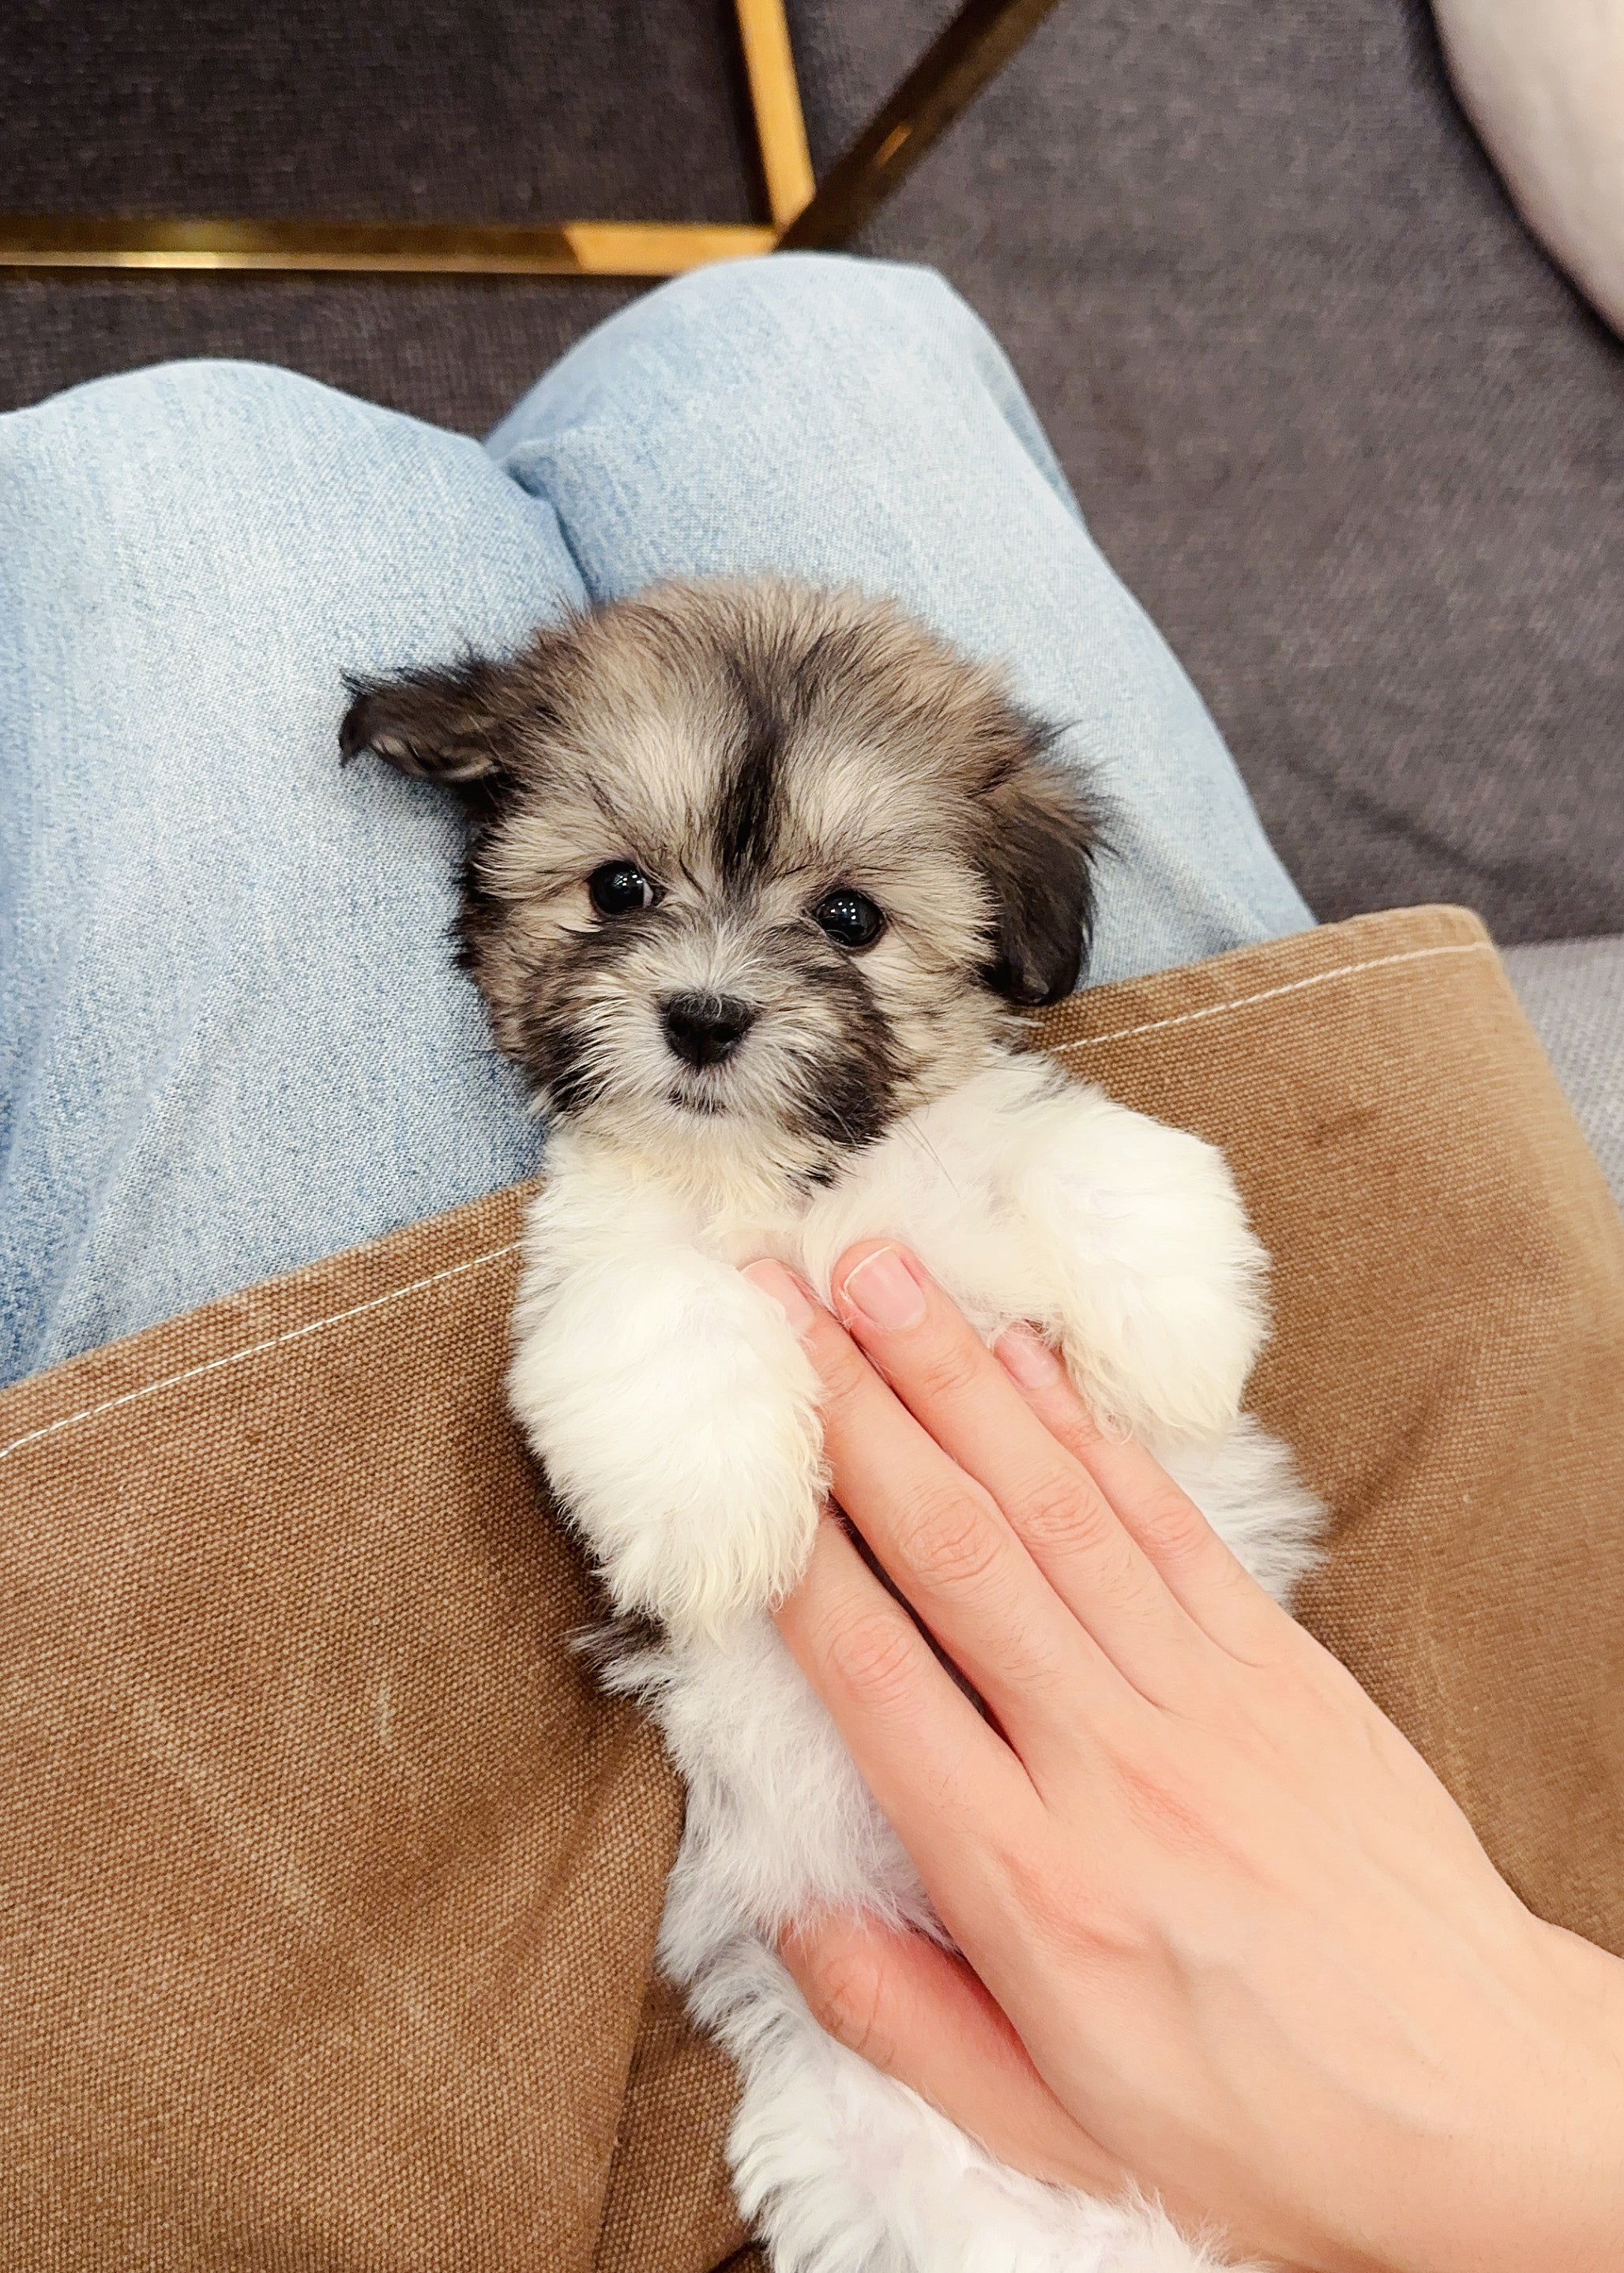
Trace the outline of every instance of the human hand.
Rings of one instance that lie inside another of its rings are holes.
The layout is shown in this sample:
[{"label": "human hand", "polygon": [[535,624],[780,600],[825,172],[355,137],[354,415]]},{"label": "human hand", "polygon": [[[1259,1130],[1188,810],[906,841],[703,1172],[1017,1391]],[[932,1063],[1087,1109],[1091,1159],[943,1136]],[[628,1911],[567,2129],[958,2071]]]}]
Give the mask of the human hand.
[{"label": "human hand", "polygon": [[1190,2228],[1218,2223],[1236,2245],[1320,2273],[1380,2267],[1395,2273],[1568,2273],[1624,2267],[1624,1964],[1532,1917],[1504,1884],[1441,1784],[1342,1667],[1259,1588],[1147,1452],[1095,1431],[1053,1354],[1021,1328],[989,1353],[913,1257],[870,1242],[844,1257],[833,1290],[846,1331],[774,1264],[748,1274],[783,1303],[823,1384],[826,1448],[839,1505],[994,1717],[981,1718],[835,1522],[822,1522],[806,1577],[778,1613],[781,1631],[911,1855],[964,1962],[923,1941],[833,1917],[808,1921],[783,1954],[823,2024],[924,2096],[1016,2167],[1101,2193],[1136,2181]]}]

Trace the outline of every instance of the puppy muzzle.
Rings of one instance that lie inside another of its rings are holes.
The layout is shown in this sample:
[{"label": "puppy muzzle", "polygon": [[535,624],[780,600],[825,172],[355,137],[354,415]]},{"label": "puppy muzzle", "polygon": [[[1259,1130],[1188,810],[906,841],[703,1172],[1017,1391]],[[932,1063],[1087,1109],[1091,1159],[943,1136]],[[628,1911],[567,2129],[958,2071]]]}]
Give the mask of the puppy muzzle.
[{"label": "puppy muzzle", "polygon": [[672,1052],[685,1064],[697,1070],[718,1065],[733,1056],[756,1019],[754,1008],[736,997],[684,994],[665,997],[660,1004],[660,1022],[665,1039]]}]

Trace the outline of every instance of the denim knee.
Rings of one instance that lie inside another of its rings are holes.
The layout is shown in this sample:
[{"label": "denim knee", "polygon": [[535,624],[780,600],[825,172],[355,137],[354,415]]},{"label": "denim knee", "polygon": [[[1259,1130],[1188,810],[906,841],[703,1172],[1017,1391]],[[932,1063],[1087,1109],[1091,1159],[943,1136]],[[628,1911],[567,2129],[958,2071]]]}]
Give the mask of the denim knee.
[{"label": "denim knee", "polygon": [[175,630],[174,663],[214,626],[217,664],[252,622],[271,630],[335,562],[335,521],[345,509],[344,470],[377,455],[386,416],[293,373],[246,363],[195,362],[145,369],[93,382],[0,421],[0,505],[8,534],[10,611],[19,629],[49,619],[57,638],[153,649],[155,624],[168,617]]},{"label": "denim knee", "polygon": [[[0,478],[59,487],[71,502],[105,505],[125,492],[150,510],[163,505],[176,475],[206,484],[215,495],[234,472],[262,483],[276,430],[307,442],[325,431],[341,436],[388,416],[292,371],[245,361],[200,359],[146,367],[86,382],[27,409],[0,416]],[[236,446],[252,438],[252,448]]]},{"label": "denim knee", "polygon": [[821,357],[871,358],[880,342],[893,351],[901,344],[931,354],[980,354],[993,342],[982,321],[939,273],[927,266],[831,253],[793,252],[714,266],[673,281],[643,304],[649,320],[658,321],[663,302],[686,315],[690,306],[703,306],[708,320],[729,327],[763,311],[788,334],[804,336],[809,351]]},{"label": "denim knee", "polygon": [[[0,566],[0,591],[10,586],[14,623],[49,619],[56,637],[137,644],[171,676],[185,661],[250,676],[271,654],[320,674],[323,705],[342,694],[332,656],[360,671],[438,656],[464,643],[508,643],[582,595],[552,513],[505,483],[475,442],[359,401],[295,372],[246,361],[198,360],[148,368],[93,382],[0,421],[0,491],[8,540]],[[164,617],[175,626],[172,643],[155,635]]]},{"label": "denim knee", "polygon": [[[959,394],[970,387],[990,392],[1004,413],[1026,406],[1007,361],[978,316],[940,274],[926,267],[834,254],[785,253],[711,266],[671,281],[626,309],[582,341],[534,386],[488,439],[485,447],[498,460],[600,415],[607,405],[666,409],[680,394],[683,406],[726,399],[764,409],[774,402],[867,400],[873,418],[906,409],[906,392],[894,384],[898,365]],[[889,401],[873,392],[874,377],[882,369],[893,375]]]},{"label": "denim knee", "polygon": [[[387,781],[338,784],[336,732],[346,699],[345,678],[520,641],[539,619],[580,600],[580,584],[551,514],[505,481],[474,443],[344,396],[305,377],[251,363],[201,361],[152,368],[92,383],[0,423],[0,726],[14,793],[31,801],[18,844],[96,815],[93,835],[112,860],[111,822],[169,869],[263,868],[290,826],[294,784],[325,819],[309,836],[312,848],[401,803]],[[418,836],[437,856],[450,831],[449,816],[410,808]]]}]

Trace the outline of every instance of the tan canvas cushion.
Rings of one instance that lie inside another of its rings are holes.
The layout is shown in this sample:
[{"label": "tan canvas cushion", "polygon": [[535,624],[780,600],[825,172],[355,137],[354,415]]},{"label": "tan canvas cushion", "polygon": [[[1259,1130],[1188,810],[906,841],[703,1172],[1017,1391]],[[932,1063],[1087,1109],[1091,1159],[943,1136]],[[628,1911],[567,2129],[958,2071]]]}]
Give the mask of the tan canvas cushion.
[{"label": "tan canvas cushion", "polygon": [[[0,1396],[0,1654],[6,1702],[0,1793],[0,2264],[9,2269],[265,2269],[265,2273],[702,2273],[744,2248],[719,2159],[730,2078],[650,1974],[650,1947],[681,1802],[653,1742],[626,1707],[600,1701],[568,1641],[592,1603],[504,1413],[500,1385],[523,1195],[508,1192],[79,1360]],[[1372,917],[1077,1000],[1044,1022],[1044,1039],[1074,1072],[1225,1144],[1277,1262],[1278,1332],[1255,1397],[1336,1511],[1335,1551],[1306,1614],[1444,1774],[1512,1880],[1535,1907],[1624,1953],[1624,1232],[1478,925],[1455,910]]]}]

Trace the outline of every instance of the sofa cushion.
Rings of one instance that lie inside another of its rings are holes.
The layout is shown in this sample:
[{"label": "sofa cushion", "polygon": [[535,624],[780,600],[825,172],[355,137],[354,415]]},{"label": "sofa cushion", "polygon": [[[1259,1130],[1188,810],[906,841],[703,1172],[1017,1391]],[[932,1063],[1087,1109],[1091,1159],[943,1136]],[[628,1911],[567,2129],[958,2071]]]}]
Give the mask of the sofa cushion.
[{"label": "sofa cushion", "polygon": [[[1450,93],[1426,0],[1344,0],[1334,8],[1243,6],[1231,0],[1095,0],[1056,10],[864,233],[868,249],[938,264],[994,326],[1032,396],[1099,541],[1178,652],[1221,724],[1285,863],[1320,918],[1442,896],[1477,908],[1502,942],[1623,932],[1624,512],[1620,512],[1624,347],[1599,324],[1527,232]],[[791,0],[816,156],[822,163],[952,10],[951,0]]]},{"label": "sofa cushion", "polygon": [[1624,935],[1605,938],[1524,946],[1508,950],[1504,958],[1508,975],[1620,1207],[1624,1209]]},{"label": "sofa cushion", "polygon": [[[650,1971],[664,1878],[680,1827],[680,1797],[652,1735],[624,1703],[598,1696],[571,1637],[596,1605],[505,1413],[502,1382],[523,1193],[510,1190],[84,1356],[0,1393],[0,1660],[8,1707],[0,1764],[0,2265],[71,2273],[705,2273],[741,2247],[722,2162],[731,2076]],[[1065,1069],[1223,1144],[1275,1263],[1277,1332],[1252,1392],[1334,1510],[1332,1548],[1304,1614],[1439,1769],[1516,1890],[1536,1910],[1624,1952],[1624,1231],[1479,924],[1457,910],[1371,917],[1074,998],[1040,1021],[1039,1037]]]}]

